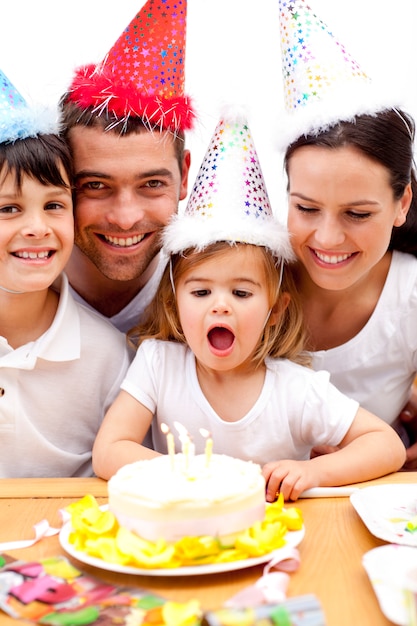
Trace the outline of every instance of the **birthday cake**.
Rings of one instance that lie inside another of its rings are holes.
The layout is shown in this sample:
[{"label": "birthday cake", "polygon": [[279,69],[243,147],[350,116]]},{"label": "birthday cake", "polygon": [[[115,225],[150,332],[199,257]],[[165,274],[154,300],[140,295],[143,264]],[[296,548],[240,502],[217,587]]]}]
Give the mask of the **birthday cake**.
[{"label": "birthday cake", "polygon": [[149,460],[139,461],[122,467],[108,482],[109,509],[115,516],[119,525],[150,541],[161,539],[172,542],[187,537],[206,535],[224,537],[243,531],[265,518],[265,482],[259,465],[224,455],[213,454],[208,464],[206,455],[198,455],[189,460],[182,454],[176,454],[174,458],[165,455]]}]

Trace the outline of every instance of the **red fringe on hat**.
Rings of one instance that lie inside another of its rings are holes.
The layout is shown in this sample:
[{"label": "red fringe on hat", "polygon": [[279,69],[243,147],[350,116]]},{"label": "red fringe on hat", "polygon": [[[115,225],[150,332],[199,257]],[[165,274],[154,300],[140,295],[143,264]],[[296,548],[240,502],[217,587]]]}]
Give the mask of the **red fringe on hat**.
[{"label": "red fringe on hat", "polygon": [[79,68],[76,72],[69,89],[69,100],[75,103],[81,108],[93,107],[97,112],[106,111],[113,113],[119,118],[138,117],[152,127],[159,127],[173,132],[184,131],[193,128],[196,115],[189,97],[185,96],[170,98],[156,94],[148,95],[142,92],[132,84],[115,82],[112,74],[99,66],[89,65]]}]

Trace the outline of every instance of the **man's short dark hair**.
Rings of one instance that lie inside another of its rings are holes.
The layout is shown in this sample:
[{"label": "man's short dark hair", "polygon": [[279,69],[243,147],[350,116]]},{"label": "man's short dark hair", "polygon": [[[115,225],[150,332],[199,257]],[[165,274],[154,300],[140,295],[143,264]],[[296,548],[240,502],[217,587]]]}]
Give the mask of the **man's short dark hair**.
[{"label": "man's short dark hair", "polygon": [[[133,133],[150,132],[157,132],[161,130],[159,126],[150,127],[142,118],[131,116],[121,119],[109,111],[103,110],[99,111],[90,107],[82,108],[68,99],[68,94],[65,94],[60,100],[62,133],[65,138],[69,141],[69,134],[71,129],[78,126],[102,129],[103,132],[109,132],[121,135],[128,135]],[[174,137],[174,147],[175,153],[181,172],[184,153],[185,139],[183,131],[178,131]]]}]

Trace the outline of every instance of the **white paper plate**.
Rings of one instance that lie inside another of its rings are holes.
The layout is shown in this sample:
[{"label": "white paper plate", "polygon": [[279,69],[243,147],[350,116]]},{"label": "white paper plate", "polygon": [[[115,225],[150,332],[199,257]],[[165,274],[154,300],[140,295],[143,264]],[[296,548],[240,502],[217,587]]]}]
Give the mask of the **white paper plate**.
[{"label": "white paper plate", "polygon": [[402,626],[407,626],[408,623],[406,609],[400,585],[400,582],[407,569],[417,566],[417,551],[413,548],[409,546],[397,545],[385,545],[371,550],[364,554],[362,562],[373,587],[382,611],[387,618],[395,624]]},{"label": "white paper plate", "polygon": [[[81,562],[101,569],[128,574],[142,575],[147,576],[183,576],[209,574],[219,573],[242,569],[264,563],[280,555],[281,549],[278,549],[272,552],[259,557],[224,563],[218,563],[172,568],[145,569],[132,566],[125,566],[120,564],[107,562],[99,558],[91,556],[83,552],[75,550],[73,545],[69,541],[69,535],[72,529],[69,521],[62,528],[59,535],[61,545],[67,553]],[[286,541],[285,548],[290,547],[296,547],[303,539],[305,532],[304,525],[300,531],[289,531],[285,537]]]},{"label": "white paper plate", "polygon": [[353,493],[350,497],[350,501],[370,532],[375,536],[387,542],[404,545],[417,547],[417,532],[413,533],[406,530],[406,523],[417,514],[417,484],[390,484],[363,488]]}]

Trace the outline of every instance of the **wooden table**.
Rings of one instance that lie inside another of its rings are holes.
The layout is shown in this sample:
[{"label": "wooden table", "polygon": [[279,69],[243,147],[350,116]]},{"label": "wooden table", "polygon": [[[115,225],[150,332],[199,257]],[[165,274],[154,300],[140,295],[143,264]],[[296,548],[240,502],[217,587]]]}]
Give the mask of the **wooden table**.
[{"label": "wooden table", "polygon": [[[361,520],[347,497],[333,498],[300,499],[296,505],[303,511],[306,533],[300,546],[301,564],[297,572],[291,574],[288,597],[314,593],[322,604],[328,626],[386,626],[391,624],[382,613],[371,585],[361,562],[363,554],[372,548],[385,544],[370,533]],[[95,495],[100,502],[106,502],[107,487],[106,482],[99,479],[0,479],[0,542],[27,539],[34,536],[33,525],[46,517],[53,527],[61,525],[59,510],[88,493]],[[81,569],[111,583],[126,584],[151,590],[167,598],[183,602],[197,597],[204,609],[218,608],[221,604],[244,587],[254,583],[262,574],[263,565],[222,574],[187,577],[164,577],[121,575],[74,562]],[[34,560],[65,553],[60,546],[58,536],[43,539],[32,547],[10,551],[12,556],[26,560]],[[359,486],[387,483],[417,483],[417,472],[404,472],[391,475]],[[2,626],[25,624],[1,614],[0,619]]]}]

